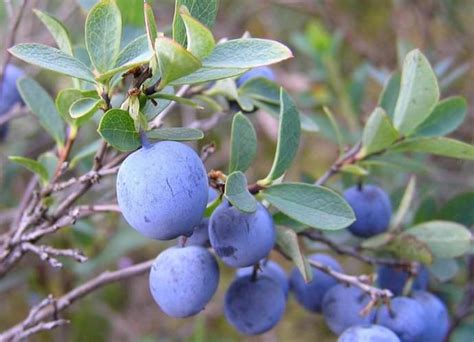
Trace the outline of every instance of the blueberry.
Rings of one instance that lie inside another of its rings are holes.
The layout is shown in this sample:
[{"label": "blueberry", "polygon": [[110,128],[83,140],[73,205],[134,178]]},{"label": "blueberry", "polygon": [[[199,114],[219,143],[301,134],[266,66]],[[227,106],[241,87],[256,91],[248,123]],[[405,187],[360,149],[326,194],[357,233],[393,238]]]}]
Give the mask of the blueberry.
[{"label": "blueberry", "polygon": [[280,285],[272,279],[266,276],[259,276],[255,280],[250,276],[243,276],[235,279],[226,293],[224,311],[227,321],[232,325],[240,332],[246,335],[255,335],[263,333],[273,328],[280,320],[284,313],[286,302],[284,293]]},{"label": "blueberry", "polygon": [[262,77],[272,81],[275,81],[276,79],[275,75],[271,68],[266,66],[260,66],[262,67],[257,67],[246,72],[236,80],[237,87],[241,87],[244,83],[251,79]]},{"label": "blueberry", "polygon": [[[379,266],[377,274],[378,284],[380,288],[389,289],[395,295],[401,295],[403,291],[406,282],[409,276],[409,274],[403,270],[387,266]],[[426,290],[428,286],[429,280],[429,272],[425,267],[421,266],[419,269],[418,273],[413,282],[413,290]]]},{"label": "blueberry", "polygon": [[344,331],[342,335],[339,337],[338,342],[400,342],[400,340],[395,333],[388,329],[384,327],[379,325],[368,324],[366,325],[359,325],[351,327]]},{"label": "blueberry", "polygon": [[366,316],[362,314],[362,310],[367,306],[370,301],[370,297],[359,288],[352,286],[347,286],[344,284],[338,284],[327,291],[327,292],[324,296],[322,304],[322,310],[326,323],[333,332],[338,335],[350,327],[356,325],[373,323],[372,322],[375,315],[373,311],[369,312]]},{"label": "blueberry", "polygon": [[447,309],[444,303],[439,298],[432,294],[425,291],[415,291],[412,297],[422,308],[424,312],[423,318],[426,323],[426,327],[422,336],[422,341],[439,342],[443,342],[449,329],[449,317]]},{"label": "blueberry", "polygon": [[[324,295],[329,289],[337,284],[337,282],[334,278],[319,270],[313,267],[312,269],[313,277],[312,281],[308,283],[305,282],[300,272],[297,268],[293,268],[290,278],[290,284],[291,288],[294,293],[297,300],[304,308],[312,312],[321,312],[321,306]],[[325,265],[338,272],[342,272],[342,268],[338,262],[330,256],[322,254],[314,254],[308,257],[310,259],[316,261]]]},{"label": "blueberry", "polygon": [[389,227],[392,211],[390,199],[384,190],[374,185],[364,185],[360,186],[355,186],[348,189],[344,192],[344,197],[353,209],[357,220],[350,226],[348,228],[353,234],[359,237],[370,237],[385,232]]},{"label": "blueberry", "polygon": [[219,197],[219,192],[215,189],[211,187],[209,187],[208,192],[208,203],[212,203],[213,202]]},{"label": "blueberry", "polygon": [[413,299],[406,297],[397,297],[390,301],[391,313],[386,305],[382,306],[378,311],[377,316],[377,323],[395,332],[402,342],[417,342],[424,341],[421,338],[425,330],[427,317],[425,316],[422,308],[418,302]]},{"label": "blueberry", "polygon": [[[271,260],[261,260],[260,263],[260,268],[258,272],[258,276],[266,276],[274,280],[279,283],[282,288],[284,292],[286,297],[288,296],[289,288],[289,284],[288,279],[286,273],[282,267],[277,263]],[[253,266],[243,268],[239,268],[236,273],[237,277],[241,277],[249,275],[252,275],[253,271]]]},{"label": "blueberry", "polygon": [[219,257],[228,265],[232,267],[244,267],[253,265],[268,255],[274,245],[276,237],[273,220],[267,209],[258,202],[257,211],[251,214],[242,212],[232,206],[225,200],[216,208],[210,218],[209,231],[210,242]]},{"label": "blueberry", "polygon": [[[16,81],[24,75],[23,71],[14,65],[12,64],[8,64],[5,69],[5,74],[3,75],[2,82],[0,89],[0,116],[9,112],[13,106],[17,103],[22,103],[22,99],[18,91]],[[8,123],[0,125],[0,140],[4,139],[8,131]]]},{"label": "blueberry", "polygon": [[150,238],[162,240],[167,240],[175,238],[181,235],[191,236],[194,227],[200,223],[208,201],[208,183],[207,174],[202,162],[196,153],[189,147],[181,143],[169,141],[163,141],[140,149],[127,157],[120,167],[117,178],[117,199],[122,213],[129,224],[142,234]]},{"label": "blueberry", "polygon": [[206,248],[195,246],[187,247],[172,247],[162,252],[155,260],[151,269],[150,274],[149,282],[151,293],[155,301],[164,312],[171,317],[180,318],[188,317],[194,315],[203,310],[206,304],[210,301],[217,289],[219,280],[219,271],[217,263],[213,255]]},{"label": "blueberry", "polygon": [[185,245],[188,246],[195,245],[197,246],[208,247],[210,246],[209,237],[209,228],[208,230],[209,223],[209,219],[207,218],[203,218],[200,224],[194,227],[192,235],[186,239]]}]

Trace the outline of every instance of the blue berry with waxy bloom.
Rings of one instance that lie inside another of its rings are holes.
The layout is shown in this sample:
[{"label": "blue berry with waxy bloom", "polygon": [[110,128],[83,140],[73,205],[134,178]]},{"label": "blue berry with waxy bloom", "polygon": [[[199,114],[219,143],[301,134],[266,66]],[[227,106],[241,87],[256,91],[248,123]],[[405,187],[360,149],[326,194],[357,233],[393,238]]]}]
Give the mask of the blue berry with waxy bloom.
[{"label": "blue berry with waxy bloom", "polygon": [[209,229],[209,236],[211,245],[223,262],[232,267],[243,267],[250,266],[255,264],[267,256],[274,246],[276,237],[273,220],[267,209],[262,204],[258,203],[256,212],[250,214],[242,212],[233,206],[225,199],[214,211],[210,218]]},{"label": "blue berry with waxy bloom", "polygon": [[[23,76],[24,76],[24,72],[19,68],[12,64],[8,64],[5,69],[5,72],[2,78],[2,83],[0,87],[0,116],[8,113],[16,103],[22,103],[21,97],[17,88],[17,80]],[[0,126],[0,140],[4,139],[8,131],[8,124],[6,123]]]},{"label": "blue berry with waxy bloom", "polygon": [[263,333],[273,328],[280,320],[284,314],[286,303],[286,299],[283,291],[280,285],[274,280],[264,275],[259,275],[254,280],[250,274],[249,276],[238,277],[234,280],[226,293],[224,311],[227,321],[241,333],[247,335],[255,335]]},{"label": "blue berry with waxy bloom", "polygon": [[347,286],[344,284],[338,284],[327,291],[327,292],[324,296],[322,304],[322,312],[326,322],[329,327],[337,336],[350,327],[356,325],[372,323],[376,313],[372,310],[367,313],[363,312],[371,300],[370,296],[357,287],[351,286]]},{"label": "blue berry with waxy bloom", "polygon": [[[404,288],[409,276],[407,272],[401,269],[387,266],[383,265],[378,268],[377,273],[377,281],[380,288],[389,289],[393,294],[397,296],[402,294]],[[412,287],[413,290],[426,290],[428,286],[429,280],[429,273],[426,267],[420,266],[417,274],[414,279]]]},{"label": "blue berry with waxy bloom", "polygon": [[151,293],[155,301],[164,312],[171,317],[180,318],[188,317],[199,313],[212,298],[217,289],[219,280],[219,270],[218,265],[213,255],[206,248],[195,246],[187,247],[172,247],[165,250],[157,256],[153,264],[150,272],[149,283]]},{"label": "blue berry with waxy bloom", "polygon": [[[299,270],[295,267],[292,271],[290,278],[290,286],[299,304],[303,306],[306,309],[312,312],[321,312],[321,305],[325,294],[329,289],[337,284],[337,281],[329,275],[313,267],[312,266],[313,279],[308,283],[306,283]],[[316,261],[323,264],[336,271],[341,272],[343,271],[339,263],[333,257],[323,254],[314,254],[309,256],[309,259]]]},{"label": "blue berry with waxy bloom", "polygon": [[344,331],[342,335],[338,338],[338,342],[401,342],[397,335],[387,328],[379,325],[371,324],[367,324],[365,325],[358,325],[351,327]]},{"label": "blue berry with waxy bloom", "polygon": [[391,203],[389,198],[385,191],[379,187],[374,185],[367,185],[363,185],[353,186],[345,191],[343,195],[346,200],[353,209],[356,219],[347,229],[356,236],[367,238],[384,232],[389,228],[392,211]]},{"label": "blue berry with waxy bloom", "polygon": [[[286,273],[282,267],[277,263],[271,260],[263,260],[259,262],[260,267],[258,271],[257,270],[258,275],[268,276],[280,284],[284,292],[286,297],[288,296],[289,288],[289,282]],[[252,275],[254,270],[253,266],[243,268],[239,268],[236,273],[237,277],[247,276],[248,275]]]},{"label": "blue berry with waxy bloom", "polygon": [[444,303],[436,296],[426,291],[415,291],[412,296],[412,297],[422,308],[424,312],[424,319],[426,323],[426,327],[422,335],[422,341],[438,342],[442,342],[444,341],[449,329],[449,316],[448,311]]},{"label": "blue berry with waxy bloom", "polygon": [[[183,237],[184,239],[184,245],[189,246],[193,245],[205,247],[210,247],[209,236],[209,219],[207,218],[203,218],[200,223],[200,224],[194,227],[192,235],[188,237]],[[179,244],[182,241],[178,241]]]},{"label": "blue berry with waxy bloom", "polygon": [[395,297],[390,304],[390,309],[385,305],[378,310],[377,317],[377,323],[390,329],[399,337],[402,342],[418,342],[423,341],[421,338],[427,326],[426,323],[426,317],[422,308],[418,302],[411,298],[405,297]]},{"label": "blue berry with waxy bloom", "polygon": [[260,66],[262,67],[257,67],[250,70],[246,72],[236,80],[236,83],[237,87],[241,87],[243,84],[252,79],[261,77],[272,81],[276,81],[276,78],[274,73],[270,67],[266,66]]},{"label": "blue berry with waxy bloom", "polygon": [[188,236],[192,234],[194,227],[200,223],[208,200],[208,180],[206,171],[200,157],[189,147],[181,143],[169,141],[163,141],[151,145],[145,146],[129,155],[120,167],[117,178],[117,195],[118,203],[122,213],[129,224],[143,235],[152,239],[165,240],[173,239],[182,235]]}]

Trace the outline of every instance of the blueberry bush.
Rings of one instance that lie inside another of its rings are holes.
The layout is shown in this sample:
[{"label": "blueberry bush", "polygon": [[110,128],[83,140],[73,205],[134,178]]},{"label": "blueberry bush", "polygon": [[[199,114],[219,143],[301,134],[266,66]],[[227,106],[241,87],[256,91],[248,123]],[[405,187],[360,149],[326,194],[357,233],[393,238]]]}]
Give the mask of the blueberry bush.
[{"label": "blueberry bush", "polygon": [[[5,312],[15,312],[0,322],[0,340],[49,339],[84,340],[226,340],[274,332],[291,323],[291,335],[277,335],[294,340],[306,326],[297,322],[317,322],[310,338],[302,333],[301,339],[348,342],[391,341],[413,342],[472,341],[474,334],[473,183],[467,177],[459,192],[443,194],[437,183],[473,174],[474,145],[452,133],[469,122],[467,101],[461,96],[444,96],[453,92],[449,86],[465,72],[462,66],[452,71],[454,60],[432,63],[430,50],[398,40],[399,66],[390,71],[364,61],[350,76],[344,72],[340,35],[330,34],[320,22],[310,21],[302,33],[293,34],[288,45],[242,31],[225,37],[216,28],[227,23],[218,14],[218,0],[178,0],[174,2],[101,0],[79,2],[85,14],[81,30],[72,30],[53,14],[54,6],[32,12],[50,39],[14,44],[24,14],[30,11],[27,0],[15,8],[5,0],[5,8],[12,13],[0,82],[0,149],[2,156],[0,211],[0,292]],[[291,73],[279,74],[291,59],[302,65],[310,60],[305,77],[319,84],[291,86]],[[324,156],[335,147],[337,155],[324,171]],[[453,175],[445,171],[453,160],[465,170]],[[376,101],[368,101],[369,77],[376,91]],[[160,7],[172,6],[173,17],[163,17]],[[224,327],[213,328],[210,320],[223,320]],[[24,128],[10,123],[25,119]],[[229,14],[235,4],[224,4]],[[438,182],[428,177],[438,173]]]}]

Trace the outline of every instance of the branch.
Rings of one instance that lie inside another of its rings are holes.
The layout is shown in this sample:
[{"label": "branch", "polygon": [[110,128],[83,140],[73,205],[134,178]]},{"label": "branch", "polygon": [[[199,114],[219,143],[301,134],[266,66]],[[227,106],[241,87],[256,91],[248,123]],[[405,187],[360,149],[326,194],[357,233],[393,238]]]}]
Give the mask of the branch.
[{"label": "branch", "polygon": [[[58,299],[54,301],[51,296],[43,301],[40,306],[33,307],[25,320],[0,334],[0,341],[15,341],[22,338],[29,327],[34,327],[40,325],[44,328],[51,328],[64,324],[65,320],[57,320],[50,322],[48,327],[43,321],[55,316],[60,312],[66,309],[70,306],[77,300],[108,284],[120,281],[146,273],[150,268],[154,260],[150,260],[119,270],[111,272],[107,271],[92,279],[80,286],[72,290]],[[30,334],[46,329],[37,328]],[[60,322],[60,323],[53,324],[53,322]]]}]

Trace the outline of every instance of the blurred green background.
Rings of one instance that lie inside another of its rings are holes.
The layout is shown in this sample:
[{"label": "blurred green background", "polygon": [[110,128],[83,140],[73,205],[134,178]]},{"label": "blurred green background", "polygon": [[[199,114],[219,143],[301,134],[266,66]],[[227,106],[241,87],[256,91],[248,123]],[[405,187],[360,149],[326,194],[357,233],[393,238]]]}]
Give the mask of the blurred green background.
[{"label": "blurred green background", "polygon": [[[320,132],[304,133],[298,157],[286,178],[296,180],[312,180],[320,176],[337,157],[337,147],[333,130],[322,110],[325,105],[332,110],[341,126],[345,143],[350,144],[360,133],[360,129],[377,102],[380,91],[391,72],[397,69],[405,53],[413,47],[420,48],[428,57],[439,77],[443,97],[462,94],[470,104],[474,97],[474,72],[472,66],[474,54],[474,2],[470,0],[347,0],[335,1],[301,0],[221,0],[214,33],[217,38],[239,37],[247,30],[252,36],[278,40],[291,47],[296,57],[274,67],[278,81],[295,97],[301,111],[320,126]],[[148,290],[148,278],[143,276],[109,286],[74,305],[63,315],[71,320],[71,324],[52,333],[44,333],[32,339],[40,341],[297,341],[336,341],[319,315],[307,313],[290,297],[285,316],[276,329],[259,337],[243,338],[223,319],[223,295],[233,277],[233,270],[221,265],[222,278],[218,293],[203,313],[193,318],[178,320],[167,318],[155,305]],[[27,257],[0,282],[0,331],[23,319],[31,305],[50,293],[59,296],[85,280],[106,269],[114,269],[154,257],[169,244],[150,241],[140,237],[116,214],[104,215],[100,214],[61,231],[47,242],[58,247],[73,246],[82,249],[90,260],[81,266],[64,259],[65,268],[55,271],[34,257]],[[415,155],[386,161],[390,167],[373,169],[369,181],[378,183],[390,192],[396,205],[411,173],[418,174],[417,204],[431,205],[425,216],[435,218],[449,199],[465,191],[474,189],[474,169],[471,163],[448,159]],[[6,229],[7,223],[26,186],[29,173],[7,161],[8,154],[35,157],[49,149],[53,144],[31,115],[13,121],[7,143],[0,144],[0,232]],[[52,45],[53,40],[31,10],[35,7],[48,12],[65,21],[77,46],[83,45],[83,27],[87,8],[96,1],[43,0],[28,2],[15,42],[39,42]],[[275,145],[276,121],[267,114],[260,112],[250,116],[258,130],[259,144],[258,162],[249,172],[248,177],[253,181],[265,175],[271,165]],[[207,162],[206,168],[226,170],[229,142],[230,120],[226,120],[207,135],[197,148],[214,140],[219,149]],[[118,0],[124,19],[124,43],[143,32],[142,0]],[[55,96],[59,90],[70,85],[70,80],[30,66],[22,65],[29,74],[33,76]],[[153,4],[159,29],[166,32],[172,20],[175,2],[169,0],[154,0]],[[109,203],[115,200],[114,179],[105,179],[83,201]],[[460,297],[464,283],[463,272],[459,272],[451,285],[441,285],[433,282],[432,287],[451,303]],[[452,136],[469,143],[474,143],[474,114],[471,106],[465,122]],[[93,121],[82,130],[73,155],[98,138]],[[5,4],[10,3],[16,12],[21,1],[1,1],[0,6],[0,24],[2,28],[2,44],[8,32],[9,21]],[[339,257],[348,273],[372,273],[371,269],[353,260]],[[176,120],[188,123],[201,114],[178,106]],[[329,185],[339,191],[352,182],[352,177],[338,176]],[[466,322],[465,334],[459,332],[457,341],[472,341],[473,323]],[[292,266],[275,253],[274,257],[289,271]],[[90,161],[83,161],[78,168],[83,171],[90,169]],[[307,251],[322,250],[321,245],[305,245]],[[466,224],[472,226],[472,215]],[[341,241],[347,239],[342,231]]]}]

